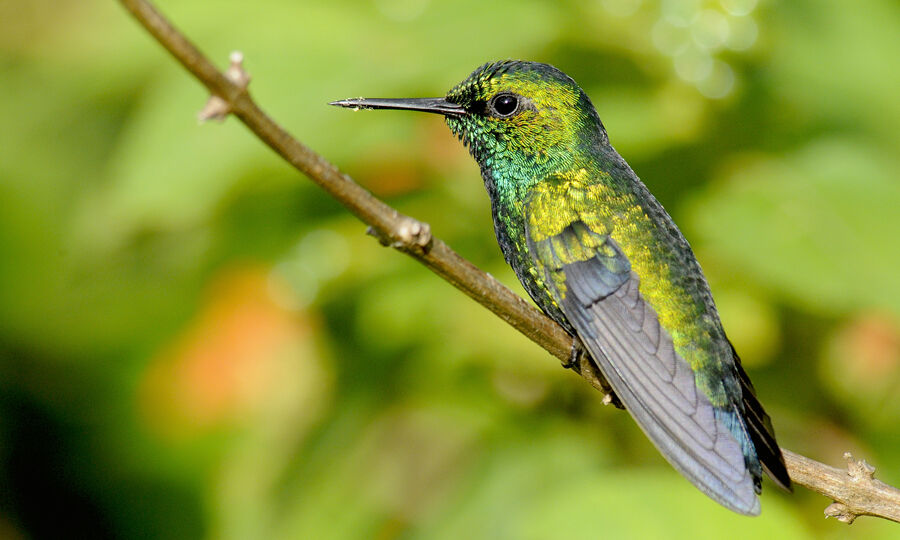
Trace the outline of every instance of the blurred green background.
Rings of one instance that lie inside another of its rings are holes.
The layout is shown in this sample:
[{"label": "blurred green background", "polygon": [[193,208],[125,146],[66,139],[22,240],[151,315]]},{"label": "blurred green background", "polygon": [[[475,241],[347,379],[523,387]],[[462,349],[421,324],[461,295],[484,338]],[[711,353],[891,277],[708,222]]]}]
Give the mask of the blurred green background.
[{"label": "blurred green background", "polygon": [[[0,537],[250,538],[898,538],[898,525],[863,517],[850,527],[821,517],[828,500],[801,488],[791,497],[766,484],[762,518],[739,518],[707,499],[666,465],[625,413],[601,406],[599,394],[532,343],[415,262],[378,245],[347,212],[277,158],[236,121],[197,125],[206,93],[112,0],[0,0]],[[402,97],[441,95],[484,61],[515,57],[552,63],[574,77],[590,95],[615,145],[680,224],[707,272],[726,327],[773,418],[782,445],[836,466],[847,449],[877,465],[880,479],[900,485],[900,157],[900,7],[895,1],[599,0],[588,2],[383,0],[348,2],[160,0],[159,7],[222,67],[232,49],[243,50],[254,96],[282,125],[401,211],[431,223],[434,232],[466,257],[521,292],[495,245],[487,200],[476,166],[438,118],[405,113],[353,113],[324,105],[349,96]]]}]

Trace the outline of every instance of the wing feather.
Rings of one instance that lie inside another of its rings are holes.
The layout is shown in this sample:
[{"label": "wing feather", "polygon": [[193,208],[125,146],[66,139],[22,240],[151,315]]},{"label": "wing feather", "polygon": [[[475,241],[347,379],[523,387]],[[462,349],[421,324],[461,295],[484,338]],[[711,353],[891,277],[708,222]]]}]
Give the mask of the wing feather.
[{"label": "wing feather", "polygon": [[707,495],[725,506],[743,514],[756,515],[760,510],[753,478],[747,467],[741,446],[719,418],[716,409],[702,392],[698,391],[690,365],[675,352],[671,336],[660,324],[656,312],[641,296],[639,277],[632,271],[626,256],[612,238],[592,232],[583,222],[574,222],[552,237],[535,240],[537,236],[526,232],[531,252],[546,275],[546,282],[563,312],[619,398],[646,434],[671,464]]}]

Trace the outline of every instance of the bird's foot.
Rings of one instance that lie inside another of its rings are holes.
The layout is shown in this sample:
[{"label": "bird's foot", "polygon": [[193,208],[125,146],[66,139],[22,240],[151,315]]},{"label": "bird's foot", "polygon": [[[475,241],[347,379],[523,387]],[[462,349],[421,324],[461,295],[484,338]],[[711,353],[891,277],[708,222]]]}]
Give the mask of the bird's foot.
[{"label": "bird's foot", "polygon": [[604,396],[601,402],[605,405],[612,405],[618,409],[625,410],[625,407],[611,388]]},{"label": "bird's foot", "polygon": [[573,336],[569,357],[565,360],[561,360],[561,364],[564,369],[572,369],[577,372],[580,371],[579,366],[579,361],[582,356],[587,353],[580,339],[576,336]]},{"label": "bird's foot", "polygon": [[[593,384],[604,394],[602,400],[603,405],[612,405],[617,408],[624,410],[624,406],[612,388],[597,367],[595,363],[591,360],[586,368],[595,374],[597,383]],[[569,357],[561,362],[563,368],[572,370],[581,373],[582,368],[581,361],[586,355],[589,360],[591,355],[586,349],[581,341],[577,336],[573,336],[572,346]]]}]

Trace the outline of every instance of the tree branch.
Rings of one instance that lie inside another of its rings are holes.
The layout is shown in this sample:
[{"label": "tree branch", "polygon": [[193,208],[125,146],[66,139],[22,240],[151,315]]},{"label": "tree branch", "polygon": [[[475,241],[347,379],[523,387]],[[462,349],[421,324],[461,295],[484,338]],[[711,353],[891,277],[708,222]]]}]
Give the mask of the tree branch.
[{"label": "tree branch", "polygon": [[[240,55],[232,55],[232,65],[224,75],[187,38],[176,29],[146,0],[118,0],[155,39],[210,91],[212,97],[200,118],[223,117],[229,113],[234,114],[263,142],[341,203],[369,227],[369,231],[385,245],[389,245],[411,256],[494,313],[536,343],[564,362],[569,361],[573,338],[539,310],[460,256],[443,242],[431,236],[428,225],[400,213],[375,197],[330,163],[294,138],[264,113],[252,99],[246,89],[249,78],[240,66]],[[847,453],[848,470],[837,469],[783,449],[788,470],[792,481],[836,501],[825,510],[825,515],[850,523],[859,515],[870,515],[900,522],[900,490],[874,479],[874,468],[862,461],[855,461]],[[609,385],[587,356],[582,354],[573,369],[609,398]]]}]

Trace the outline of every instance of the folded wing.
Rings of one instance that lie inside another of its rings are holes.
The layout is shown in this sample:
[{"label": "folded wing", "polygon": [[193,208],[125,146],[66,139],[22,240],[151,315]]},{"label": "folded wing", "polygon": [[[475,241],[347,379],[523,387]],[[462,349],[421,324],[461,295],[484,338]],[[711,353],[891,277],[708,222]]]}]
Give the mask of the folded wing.
[{"label": "folded wing", "polygon": [[[674,349],[672,338],[660,324],[656,312],[641,296],[638,275],[632,271],[629,260],[613,239],[594,230],[583,221],[576,219],[553,235],[534,229],[548,218],[531,213],[527,218],[529,249],[556,301],[619,398],[645,433],[671,464],[708,496],[736,512],[754,516],[760,512],[754,479],[746,466],[741,446],[719,419],[719,415],[735,413],[714,407],[703,393],[697,389],[692,368]],[[541,212],[545,205],[526,205],[526,212]]]}]

